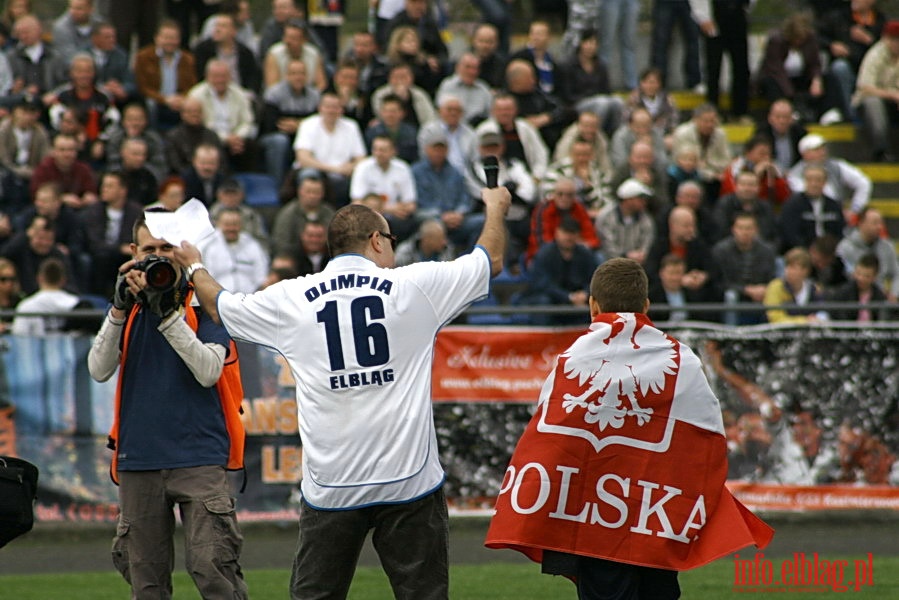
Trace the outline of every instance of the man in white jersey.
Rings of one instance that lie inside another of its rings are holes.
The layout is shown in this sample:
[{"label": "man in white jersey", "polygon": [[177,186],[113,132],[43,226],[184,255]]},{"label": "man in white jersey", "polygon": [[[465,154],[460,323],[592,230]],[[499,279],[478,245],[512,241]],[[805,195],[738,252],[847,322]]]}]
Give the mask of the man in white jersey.
[{"label": "man in white jersey", "polygon": [[384,217],[361,204],[341,208],[330,223],[328,239],[333,258],[321,273],[280,282],[252,295],[227,293],[206,271],[197,248],[185,242],[177,252],[177,261],[187,267],[202,306],[236,338],[272,347],[288,361],[295,379],[301,434],[304,444],[302,494],[298,547],[291,580],[291,598],[345,598],[367,530],[373,529],[373,542],[397,598],[412,600],[448,598],[447,509],[442,487],[445,476],[438,458],[430,395],[433,342],[438,330],[474,301],[487,295],[490,277],[501,272],[505,247],[504,218],[512,197],[505,188],[482,190],[486,219],[475,250],[451,262],[421,263],[394,269],[395,240]]}]

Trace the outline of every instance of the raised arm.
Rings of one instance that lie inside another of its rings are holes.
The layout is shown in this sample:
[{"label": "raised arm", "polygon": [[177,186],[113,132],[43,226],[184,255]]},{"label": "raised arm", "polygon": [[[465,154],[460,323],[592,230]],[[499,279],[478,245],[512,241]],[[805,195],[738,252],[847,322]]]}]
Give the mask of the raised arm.
[{"label": "raised arm", "polygon": [[[191,275],[191,280],[194,286],[196,295],[204,311],[217,323],[222,324],[217,311],[216,299],[219,292],[224,289],[203,266],[195,266]],[[195,246],[184,240],[180,248],[176,248],[174,254],[176,261],[183,267],[188,270],[195,265],[202,265],[202,257],[200,252]]]},{"label": "raised arm", "polygon": [[511,194],[504,186],[490,189],[482,189],[481,197],[485,205],[485,220],[482,231],[476,244],[483,246],[487,251],[491,261],[491,272],[494,277],[502,271],[506,248],[506,241],[505,216],[511,202]]}]

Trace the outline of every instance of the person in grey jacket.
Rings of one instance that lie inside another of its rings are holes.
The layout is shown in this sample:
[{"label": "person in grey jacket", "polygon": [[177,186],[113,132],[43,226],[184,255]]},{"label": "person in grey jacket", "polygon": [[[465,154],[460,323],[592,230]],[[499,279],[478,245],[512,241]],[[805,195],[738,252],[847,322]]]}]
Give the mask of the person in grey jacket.
[{"label": "person in grey jacket", "polygon": [[[851,274],[860,258],[868,253],[876,256],[879,262],[879,268],[877,274],[877,282],[887,293],[887,298],[891,301],[896,301],[899,296],[899,263],[894,246],[893,240],[881,237],[884,223],[881,213],[872,207],[865,207],[859,214],[856,228],[840,241],[836,249],[836,253],[844,262],[847,274]],[[892,283],[887,287],[887,281]]]}]

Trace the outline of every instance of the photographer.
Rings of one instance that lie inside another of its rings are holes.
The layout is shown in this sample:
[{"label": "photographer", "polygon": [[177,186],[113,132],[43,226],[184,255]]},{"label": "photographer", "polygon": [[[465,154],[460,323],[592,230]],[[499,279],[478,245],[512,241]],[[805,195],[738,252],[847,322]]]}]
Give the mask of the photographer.
[{"label": "photographer", "polygon": [[113,563],[132,587],[132,598],[155,598],[172,596],[174,505],[177,501],[184,528],[186,563],[202,598],[247,598],[247,591],[238,562],[242,541],[225,472],[232,443],[226,425],[234,415],[224,409],[216,388],[231,341],[226,331],[198,307],[191,306],[192,289],[182,271],[172,263],[174,246],[150,233],[143,213],[133,227],[132,259],[120,266],[111,308],[89,353],[87,368],[96,381],[106,381],[119,369],[119,380],[110,446],[115,451],[110,474],[119,485],[120,517],[113,545]]}]

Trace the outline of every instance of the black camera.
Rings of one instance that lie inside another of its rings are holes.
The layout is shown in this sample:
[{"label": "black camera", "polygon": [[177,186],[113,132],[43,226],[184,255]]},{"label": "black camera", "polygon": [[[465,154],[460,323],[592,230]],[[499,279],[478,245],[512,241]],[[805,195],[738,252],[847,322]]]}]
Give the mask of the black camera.
[{"label": "black camera", "polygon": [[170,259],[151,254],[146,257],[141,261],[134,265],[134,269],[145,272],[148,287],[154,291],[159,292],[169,292],[175,287],[177,280],[177,273],[176,268]]}]

